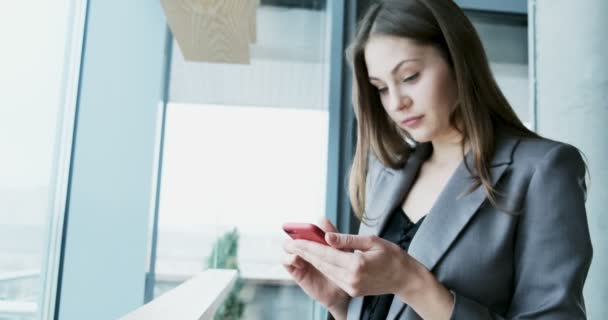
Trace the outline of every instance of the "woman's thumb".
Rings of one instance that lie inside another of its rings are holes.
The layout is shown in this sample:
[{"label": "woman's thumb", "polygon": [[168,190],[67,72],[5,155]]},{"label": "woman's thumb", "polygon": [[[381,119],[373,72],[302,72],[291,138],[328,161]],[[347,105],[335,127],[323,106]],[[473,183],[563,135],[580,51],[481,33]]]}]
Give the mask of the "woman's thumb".
[{"label": "woman's thumb", "polygon": [[326,242],[331,246],[337,249],[359,250],[364,251],[371,249],[374,244],[372,239],[367,236],[354,235],[350,234],[330,233],[326,233],[325,238]]},{"label": "woman's thumb", "polygon": [[338,232],[338,231],[332,223],[326,218],[328,217],[320,217],[318,221],[318,225],[323,231],[328,232]]}]

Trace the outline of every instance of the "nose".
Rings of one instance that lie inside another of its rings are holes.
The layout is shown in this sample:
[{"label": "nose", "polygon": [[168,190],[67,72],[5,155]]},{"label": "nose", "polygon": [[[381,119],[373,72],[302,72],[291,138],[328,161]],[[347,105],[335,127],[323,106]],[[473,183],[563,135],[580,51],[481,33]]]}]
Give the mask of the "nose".
[{"label": "nose", "polygon": [[411,99],[398,90],[390,90],[389,93],[389,109],[394,112],[399,111],[405,108],[410,104],[411,104]]}]

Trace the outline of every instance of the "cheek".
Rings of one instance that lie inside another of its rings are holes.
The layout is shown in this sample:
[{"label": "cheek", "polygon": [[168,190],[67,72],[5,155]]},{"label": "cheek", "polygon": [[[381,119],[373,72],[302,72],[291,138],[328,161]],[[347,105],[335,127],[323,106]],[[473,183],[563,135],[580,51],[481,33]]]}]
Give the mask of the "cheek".
[{"label": "cheek", "polygon": [[448,121],[451,110],[456,101],[453,85],[448,79],[434,79],[437,81],[429,81],[426,85],[423,92],[423,97],[426,102],[425,105],[430,112],[434,113],[434,117],[441,120],[443,122]]},{"label": "cheek", "polygon": [[437,96],[440,100],[437,104],[443,107],[447,110],[450,111],[456,103],[457,97],[457,92],[455,80],[453,79],[450,70],[443,70],[438,74],[435,89]]},{"label": "cheek", "polygon": [[385,95],[380,95],[380,101],[383,108],[385,112],[390,118],[394,120],[396,115],[396,112],[392,111],[391,110],[389,107],[389,97],[386,93]]},{"label": "cheek", "polygon": [[387,108],[388,104],[388,100],[386,95],[379,95],[379,98],[382,106],[386,112],[389,112],[389,109]]}]

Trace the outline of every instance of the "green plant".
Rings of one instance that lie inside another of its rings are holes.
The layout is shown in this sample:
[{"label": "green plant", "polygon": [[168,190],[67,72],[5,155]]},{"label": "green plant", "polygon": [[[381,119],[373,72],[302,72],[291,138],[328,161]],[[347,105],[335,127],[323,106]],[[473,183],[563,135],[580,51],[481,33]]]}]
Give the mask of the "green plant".
[{"label": "green plant", "polygon": [[237,229],[235,228],[217,239],[214,244],[211,254],[207,259],[207,266],[212,268],[231,269],[237,270],[237,279],[231,291],[223,304],[219,307],[214,316],[214,320],[235,320],[241,318],[244,310],[244,302],[240,299],[239,294],[243,286],[243,282],[240,276],[237,259],[239,236]]}]

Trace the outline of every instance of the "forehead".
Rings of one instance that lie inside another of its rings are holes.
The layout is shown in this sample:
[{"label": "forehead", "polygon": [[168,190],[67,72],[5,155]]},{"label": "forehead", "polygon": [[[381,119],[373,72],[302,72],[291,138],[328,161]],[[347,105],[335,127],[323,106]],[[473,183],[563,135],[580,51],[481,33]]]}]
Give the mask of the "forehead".
[{"label": "forehead", "polygon": [[365,47],[364,54],[368,72],[372,75],[382,75],[389,74],[393,67],[401,61],[409,59],[419,59],[422,61],[429,58],[432,54],[431,46],[427,45],[423,45],[411,39],[401,37],[377,35],[370,37]]}]

